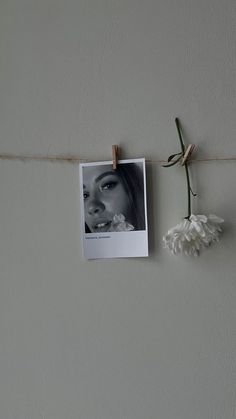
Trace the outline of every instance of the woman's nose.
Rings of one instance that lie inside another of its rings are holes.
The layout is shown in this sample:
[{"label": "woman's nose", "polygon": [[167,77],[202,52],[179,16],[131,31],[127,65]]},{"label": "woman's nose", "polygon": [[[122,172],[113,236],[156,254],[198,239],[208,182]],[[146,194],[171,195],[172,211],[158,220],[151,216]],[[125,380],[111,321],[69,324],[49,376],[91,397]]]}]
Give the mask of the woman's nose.
[{"label": "woman's nose", "polygon": [[88,213],[91,215],[98,215],[102,213],[104,211],[105,207],[103,203],[99,200],[97,199],[93,199],[89,202],[88,209]]}]

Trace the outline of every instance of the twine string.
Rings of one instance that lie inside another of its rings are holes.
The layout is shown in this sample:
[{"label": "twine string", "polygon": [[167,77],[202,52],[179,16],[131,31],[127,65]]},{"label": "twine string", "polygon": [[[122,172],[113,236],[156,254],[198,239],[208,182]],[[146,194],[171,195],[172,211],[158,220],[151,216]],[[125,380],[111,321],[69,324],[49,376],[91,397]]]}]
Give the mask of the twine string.
[{"label": "twine string", "polygon": [[[19,155],[9,154],[0,154],[0,160],[6,160],[29,161],[43,161],[63,163],[71,163],[71,164],[91,162],[93,161],[95,162],[99,160],[97,160],[80,158],[79,156],[73,155],[35,155]],[[236,161],[236,156],[227,156],[225,157],[215,157],[199,158],[189,159],[188,163],[203,162],[226,161]],[[162,164],[168,162],[162,159],[158,160],[154,160],[146,159],[146,162],[152,164],[158,163]]]}]

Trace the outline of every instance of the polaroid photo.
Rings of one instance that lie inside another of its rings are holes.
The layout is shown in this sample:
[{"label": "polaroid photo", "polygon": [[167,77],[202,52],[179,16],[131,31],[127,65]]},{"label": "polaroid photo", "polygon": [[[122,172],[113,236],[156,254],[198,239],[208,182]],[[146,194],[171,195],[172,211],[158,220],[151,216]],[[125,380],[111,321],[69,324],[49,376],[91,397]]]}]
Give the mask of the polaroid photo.
[{"label": "polaroid photo", "polygon": [[80,175],[81,219],[84,258],[89,259],[99,259],[133,257],[148,257],[148,234],[147,215],[146,192],[146,182],[145,159],[141,159],[123,160],[119,161],[116,170],[113,170],[111,161],[91,163],[81,163],[79,166]]}]

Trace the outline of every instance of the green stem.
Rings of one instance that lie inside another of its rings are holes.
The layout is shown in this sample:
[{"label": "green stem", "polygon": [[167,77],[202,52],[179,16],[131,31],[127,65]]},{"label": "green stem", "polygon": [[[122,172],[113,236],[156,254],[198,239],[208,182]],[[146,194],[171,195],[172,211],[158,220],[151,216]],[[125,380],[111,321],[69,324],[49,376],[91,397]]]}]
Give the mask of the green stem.
[{"label": "green stem", "polygon": [[[186,175],[187,186],[188,202],[188,216],[185,218],[189,219],[191,215],[191,192],[190,179],[187,159],[186,162],[184,164]],[[182,151],[182,152],[184,156],[185,151],[185,147],[183,142],[181,132],[179,119],[175,117],[175,121],[178,133]]]}]

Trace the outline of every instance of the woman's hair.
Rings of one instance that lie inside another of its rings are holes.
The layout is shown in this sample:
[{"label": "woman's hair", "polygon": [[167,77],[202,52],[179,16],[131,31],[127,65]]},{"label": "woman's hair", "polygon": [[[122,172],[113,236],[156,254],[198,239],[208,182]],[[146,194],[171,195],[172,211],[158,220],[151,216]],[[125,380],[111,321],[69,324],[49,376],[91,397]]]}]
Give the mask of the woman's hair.
[{"label": "woman's hair", "polygon": [[125,189],[129,199],[132,211],[132,218],[131,222],[136,230],[145,230],[145,217],[144,194],[144,186],[143,173],[140,167],[137,163],[127,163],[123,164],[118,164],[116,172],[120,179]]}]

